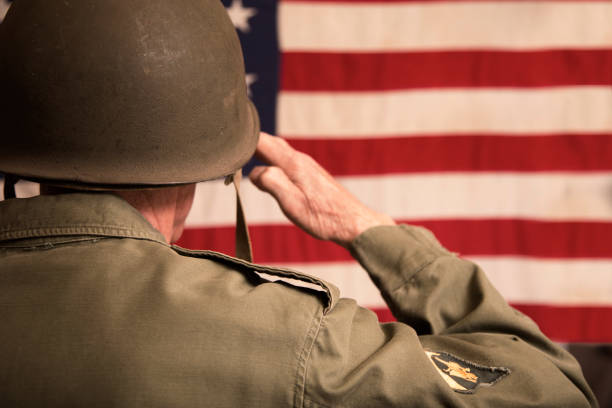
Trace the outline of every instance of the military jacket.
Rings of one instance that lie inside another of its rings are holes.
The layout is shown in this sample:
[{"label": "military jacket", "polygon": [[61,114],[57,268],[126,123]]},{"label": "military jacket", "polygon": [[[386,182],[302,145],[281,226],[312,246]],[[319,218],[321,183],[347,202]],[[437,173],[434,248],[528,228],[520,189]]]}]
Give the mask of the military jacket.
[{"label": "military jacket", "polygon": [[428,230],[407,226],[372,228],[355,239],[350,250],[377,285],[398,322],[379,324],[375,314],[340,296],[335,287],[316,278],[290,270],[260,266],[209,251],[193,251],[171,246],[133,207],[114,195],[93,193],[50,196],[0,201],[0,407],[501,407],[584,407],[597,405],[574,358],[545,338],[533,321],[510,307],[493,287],[479,267],[443,249]]}]

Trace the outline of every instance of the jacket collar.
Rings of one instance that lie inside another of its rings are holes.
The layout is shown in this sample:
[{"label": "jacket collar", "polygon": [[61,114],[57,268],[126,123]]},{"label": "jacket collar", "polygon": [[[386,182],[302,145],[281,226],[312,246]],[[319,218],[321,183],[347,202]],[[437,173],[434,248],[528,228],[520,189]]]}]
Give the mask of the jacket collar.
[{"label": "jacket collar", "polygon": [[143,239],[154,241],[167,245],[162,234],[158,231],[134,208],[121,198],[111,194],[103,193],[77,193],[42,196],[24,199],[11,199],[0,202],[0,241],[45,237],[80,236],[116,237]]}]

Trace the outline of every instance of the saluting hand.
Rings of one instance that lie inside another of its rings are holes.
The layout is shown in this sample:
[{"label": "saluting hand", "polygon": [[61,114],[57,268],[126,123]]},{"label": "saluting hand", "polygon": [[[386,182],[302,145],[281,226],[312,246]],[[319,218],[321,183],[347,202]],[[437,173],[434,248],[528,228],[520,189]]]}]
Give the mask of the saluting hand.
[{"label": "saluting hand", "polygon": [[381,225],[396,225],[388,215],[378,213],[367,207],[336,181],[331,175],[309,156],[294,149],[284,140],[278,137],[274,137],[262,132],[257,147],[256,155],[270,166],[259,166],[254,168],[250,174],[251,181],[260,189],[271,194],[276,199],[285,215],[295,224],[316,238],[333,241],[345,247],[356,237],[370,227]]}]

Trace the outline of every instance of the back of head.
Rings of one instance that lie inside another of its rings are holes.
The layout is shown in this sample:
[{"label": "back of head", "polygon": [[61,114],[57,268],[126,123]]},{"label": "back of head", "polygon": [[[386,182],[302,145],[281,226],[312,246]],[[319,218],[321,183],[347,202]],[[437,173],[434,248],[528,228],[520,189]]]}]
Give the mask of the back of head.
[{"label": "back of head", "polygon": [[108,189],[161,186],[197,182],[232,174],[248,160],[255,148],[259,127],[257,113],[247,97],[241,49],[234,28],[219,0],[16,0],[0,26],[0,121],[3,125],[0,141],[0,171],[25,178],[63,185]]}]

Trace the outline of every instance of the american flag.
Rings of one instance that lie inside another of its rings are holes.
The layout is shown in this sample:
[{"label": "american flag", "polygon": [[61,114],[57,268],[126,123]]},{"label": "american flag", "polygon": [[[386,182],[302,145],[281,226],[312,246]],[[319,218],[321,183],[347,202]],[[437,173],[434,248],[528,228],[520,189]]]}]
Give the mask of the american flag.
[{"label": "american flag", "polygon": [[[312,155],[362,201],[402,222],[427,226],[447,248],[479,263],[509,302],[533,318],[550,338],[565,342],[612,342],[612,3],[607,1],[572,1],[358,0],[342,1],[320,0],[223,0],[243,44],[250,95],[259,109],[263,130],[285,137],[297,148]],[[381,321],[393,319],[377,289],[344,249],[311,238],[291,225],[273,200],[245,181],[242,190],[257,263],[285,265],[324,278],[340,287],[342,294],[377,312]],[[234,192],[220,180],[198,184],[196,200],[180,245],[190,248],[205,248],[234,253]],[[0,0],[0,14],[8,8],[7,0]]]},{"label": "american flag", "polygon": [[[223,0],[243,42],[250,93],[262,117],[263,130],[286,137],[293,146],[312,155],[362,201],[400,221],[429,227],[447,248],[479,263],[509,302],[533,318],[550,338],[566,342],[612,342],[612,3],[604,1],[516,1],[280,0]],[[256,262],[288,266],[323,278],[339,286],[343,294],[376,311],[382,321],[393,318],[367,275],[342,248],[309,237],[288,222],[274,201],[246,182],[242,187]],[[212,248],[232,254],[234,213],[232,190],[218,181],[199,185],[188,228],[180,244],[192,248]]]}]

